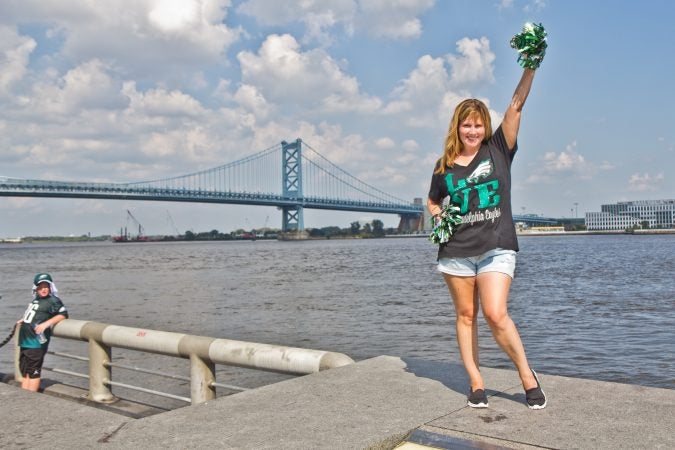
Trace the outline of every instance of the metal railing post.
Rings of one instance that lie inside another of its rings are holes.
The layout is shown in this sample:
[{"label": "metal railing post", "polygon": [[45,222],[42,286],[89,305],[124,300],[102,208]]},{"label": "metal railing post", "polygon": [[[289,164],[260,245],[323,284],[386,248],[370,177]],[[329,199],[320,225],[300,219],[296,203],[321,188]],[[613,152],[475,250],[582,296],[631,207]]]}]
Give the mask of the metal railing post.
[{"label": "metal railing post", "polygon": [[15,327],[14,342],[15,366],[14,375],[15,381],[21,383],[23,379],[23,375],[21,373],[19,363],[20,358],[19,335],[20,329],[20,325]]},{"label": "metal railing post", "polygon": [[190,365],[191,404],[194,405],[208,401],[216,398],[216,390],[213,384],[215,381],[215,363],[205,360],[194,354],[190,354]]},{"label": "metal railing post", "polygon": [[112,373],[111,368],[108,363],[111,362],[111,347],[105,345],[93,339],[89,339],[88,343],[89,361],[89,390],[88,399],[102,403],[110,403],[116,400],[109,387],[109,384],[112,378]]}]

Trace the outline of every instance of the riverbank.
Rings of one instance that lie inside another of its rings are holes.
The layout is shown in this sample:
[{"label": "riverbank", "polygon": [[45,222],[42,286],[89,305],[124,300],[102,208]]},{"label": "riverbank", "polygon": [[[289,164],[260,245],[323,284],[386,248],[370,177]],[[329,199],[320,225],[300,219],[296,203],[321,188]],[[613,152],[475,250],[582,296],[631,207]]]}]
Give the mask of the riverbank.
[{"label": "riverbank", "polygon": [[532,231],[526,230],[517,230],[517,236],[572,236],[589,235],[591,236],[596,235],[600,236],[613,235],[662,235],[675,234],[675,229],[643,229],[641,230],[634,230],[630,231],[620,230],[576,231],[555,231],[549,232],[541,230]]},{"label": "riverbank", "polygon": [[[318,241],[329,240],[367,239],[390,238],[428,238],[429,231],[422,232],[380,235],[355,235],[311,236],[307,234],[297,235],[279,235],[261,236],[245,235],[233,237],[227,239],[219,238],[210,239],[202,237],[190,239],[184,237],[164,236],[150,236],[142,240],[131,239],[114,241],[113,236],[106,235],[93,237],[81,236],[20,237],[14,238],[0,238],[0,244],[7,244],[63,242],[94,242],[98,243],[110,241],[128,243],[185,242],[245,241],[266,240],[298,241],[305,240],[314,240]],[[629,231],[622,230],[576,231],[548,231],[539,229],[537,230],[516,230],[518,236],[565,236],[594,235],[662,235],[675,234],[675,229],[641,229]]]},{"label": "riverbank", "polygon": [[[546,409],[534,412],[526,407],[517,373],[511,370],[484,368],[483,372],[488,385],[489,409],[474,409],[466,406],[467,379],[461,364],[441,363],[386,356],[381,356],[353,364],[285,381],[196,405],[137,419],[116,413],[113,405],[100,409],[69,399],[28,392],[11,385],[0,384],[0,420],[3,424],[0,447],[60,449],[105,447],[111,449],[141,448],[154,449],[203,448],[274,449],[321,448],[348,449],[439,448],[614,448],[675,448],[674,424],[675,391],[545,374],[539,374],[549,402]],[[58,414],[36,414],[35,411],[58,411]],[[43,431],[37,433],[31,431],[36,427]]]}]

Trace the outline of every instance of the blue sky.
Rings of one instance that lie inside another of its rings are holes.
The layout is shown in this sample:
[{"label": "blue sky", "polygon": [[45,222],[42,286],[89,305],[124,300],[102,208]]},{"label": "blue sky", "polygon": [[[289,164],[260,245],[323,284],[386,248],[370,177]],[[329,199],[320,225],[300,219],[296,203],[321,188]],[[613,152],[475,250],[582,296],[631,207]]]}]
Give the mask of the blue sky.
[{"label": "blue sky", "polygon": [[[227,163],[297,136],[342,168],[366,182],[401,198],[425,197],[434,161],[438,158],[452,108],[464,97],[484,99],[499,121],[522,72],[508,41],[528,21],[542,22],[549,33],[549,48],[525,108],[513,173],[513,211],[564,217],[600,210],[600,205],[619,201],[674,198],[675,138],[672,123],[675,34],[671,31],[675,8],[668,0],[639,2],[536,0],[314,0],[280,2],[276,0],[119,0],[111,2],[6,0],[0,3],[0,176],[39,179],[116,182],[139,181],[184,174]],[[0,197],[0,236],[112,234],[125,224],[127,208],[141,221],[149,234],[172,233],[169,214],[180,230],[204,231],[281,225],[281,213],[273,208],[219,205]],[[386,226],[396,226],[398,217],[307,210],[304,225],[314,227],[383,220]]]}]

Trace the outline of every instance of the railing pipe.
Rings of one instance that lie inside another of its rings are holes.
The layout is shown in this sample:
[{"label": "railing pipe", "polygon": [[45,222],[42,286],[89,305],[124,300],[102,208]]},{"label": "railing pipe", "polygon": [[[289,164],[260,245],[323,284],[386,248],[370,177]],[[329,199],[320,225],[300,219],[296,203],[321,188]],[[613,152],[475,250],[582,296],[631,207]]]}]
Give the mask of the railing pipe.
[{"label": "railing pipe", "polygon": [[98,402],[110,402],[115,400],[108,386],[113,385],[111,368],[112,364],[111,347],[117,347],[189,359],[191,363],[191,394],[193,404],[204,402],[215,398],[215,363],[297,375],[303,375],[353,363],[353,360],[344,354],[331,352],[189,335],[155,330],[127,327],[73,319],[66,319],[55,325],[53,336],[89,342],[89,364],[90,386],[89,398]]},{"label": "railing pipe", "polygon": [[126,327],[72,319],[67,319],[54,326],[54,336],[85,341],[92,339],[98,340],[107,346],[138,350],[170,356],[189,358],[192,353],[202,358],[215,363],[290,374],[303,375],[353,363],[352,358],[340,353],[290,347],[182,334],[148,329]]}]

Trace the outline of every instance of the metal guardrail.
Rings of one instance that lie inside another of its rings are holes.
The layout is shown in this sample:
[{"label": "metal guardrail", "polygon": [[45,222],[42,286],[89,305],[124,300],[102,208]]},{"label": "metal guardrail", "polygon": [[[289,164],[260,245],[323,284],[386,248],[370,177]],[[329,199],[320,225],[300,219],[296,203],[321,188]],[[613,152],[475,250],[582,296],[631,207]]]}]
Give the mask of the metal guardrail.
[{"label": "metal guardrail", "polygon": [[[324,351],[199,336],[155,330],[120,326],[73,319],[66,319],[55,325],[53,332],[54,337],[84,341],[88,342],[89,380],[88,399],[102,403],[109,403],[116,400],[110,389],[112,385],[122,385],[112,381],[111,367],[115,365],[112,360],[112,348],[116,347],[182,358],[190,360],[190,379],[191,403],[196,405],[216,398],[215,364],[229,365],[259,370],[298,375],[304,375],[353,363],[352,359],[344,354]],[[18,365],[18,346],[15,368],[15,380],[22,380]]]}]

